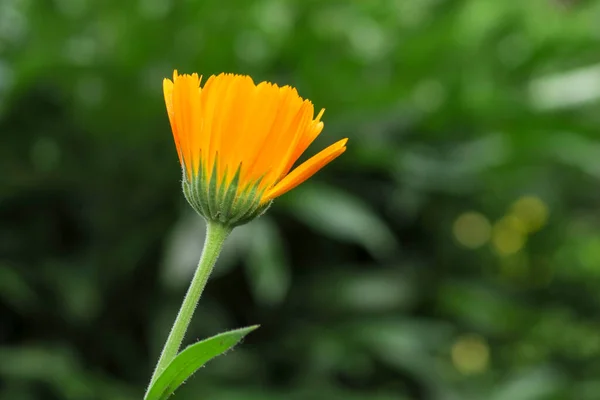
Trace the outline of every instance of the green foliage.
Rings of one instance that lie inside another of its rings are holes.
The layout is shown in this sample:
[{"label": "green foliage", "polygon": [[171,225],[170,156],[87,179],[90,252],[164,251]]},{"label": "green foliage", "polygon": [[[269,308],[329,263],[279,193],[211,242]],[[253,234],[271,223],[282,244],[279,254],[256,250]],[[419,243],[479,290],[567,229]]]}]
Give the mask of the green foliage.
[{"label": "green foliage", "polygon": [[161,93],[161,81],[174,70],[203,73],[236,72],[297,87],[300,93],[325,109],[323,133],[306,156],[342,137],[350,137],[347,152],[305,184],[275,201],[265,216],[233,232],[193,319],[185,343],[237,326],[260,323],[262,327],[234,351],[216,359],[177,391],[177,399],[246,400],[258,399],[325,400],[597,400],[600,389],[600,301],[599,136],[600,60],[598,30],[599,0],[369,0],[244,0],[96,2],[84,0],[1,0],[0,5],[0,291],[0,400],[140,399],[198,259],[204,236],[203,221],[190,210],[181,191],[181,174]]},{"label": "green foliage", "polygon": [[222,333],[189,346],[176,356],[150,387],[144,399],[147,400],[165,400],[169,398],[177,388],[206,363],[216,356],[220,355],[235,346],[246,335],[257,328],[259,326],[251,326],[253,327],[244,328]]}]

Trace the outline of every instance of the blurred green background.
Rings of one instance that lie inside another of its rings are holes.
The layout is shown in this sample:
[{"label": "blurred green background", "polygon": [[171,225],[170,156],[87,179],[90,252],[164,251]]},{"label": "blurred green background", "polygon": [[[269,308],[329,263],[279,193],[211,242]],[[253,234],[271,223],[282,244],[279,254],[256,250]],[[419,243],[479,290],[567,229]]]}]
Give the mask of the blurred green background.
[{"label": "blurred green background", "polygon": [[234,232],[202,299],[186,342],[257,322],[263,325],[232,352],[211,362],[176,393],[176,399],[245,400],[598,400],[600,391],[600,1],[552,0],[217,0],[0,0],[0,400],[140,399],[194,269],[204,239],[204,224],[185,202],[180,187],[180,171],[161,92],[163,79],[175,70],[207,76],[226,70],[297,87],[301,95],[326,108],[324,133],[309,150],[310,155],[341,137],[350,137],[348,151],[304,185],[280,198],[264,217]]}]

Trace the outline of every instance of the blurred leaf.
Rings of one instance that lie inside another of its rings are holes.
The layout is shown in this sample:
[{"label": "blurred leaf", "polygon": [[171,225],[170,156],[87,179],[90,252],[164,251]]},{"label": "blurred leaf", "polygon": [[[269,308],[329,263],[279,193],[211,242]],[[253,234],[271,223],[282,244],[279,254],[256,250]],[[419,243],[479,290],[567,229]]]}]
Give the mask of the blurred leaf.
[{"label": "blurred leaf", "polygon": [[29,346],[24,346],[20,348],[0,348],[0,374],[7,376],[17,376],[24,379],[35,379],[46,380],[61,379],[77,370],[78,365],[71,355],[61,349],[56,349],[52,350],[44,348]]},{"label": "blurred leaf", "polygon": [[600,65],[592,65],[572,71],[566,71],[551,76],[547,76],[533,80],[529,88],[532,105],[540,110],[547,111],[564,108],[571,108],[583,105],[587,103],[596,102],[600,99]]},{"label": "blurred leaf", "polygon": [[[186,287],[190,281],[198,264],[202,251],[206,234],[206,224],[203,218],[187,208],[172,229],[166,242],[162,266],[163,279],[166,285],[172,287]],[[239,229],[235,229],[227,239],[211,276],[212,279],[229,272],[241,255],[245,253],[247,244],[241,240]],[[183,207],[188,207],[186,202]]]},{"label": "blurred leaf", "polygon": [[296,188],[293,194],[285,198],[285,203],[293,214],[314,229],[330,237],[363,245],[376,259],[384,259],[395,253],[398,245],[394,236],[386,223],[365,203],[358,198],[333,187],[312,183]]},{"label": "blurred leaf", "polygon": [[207,362],[211,359],[219,355],[233,347],[249,333],[259,327],[257,326],[252,326],[219,334],[210,338],[189,346],[175,357],[175,358],[161,374],[149,389],[147,394],[144,400],[164,400],[170,397],[177,388]]},{"label": "blurred leaf", "polygon": [[[419,295],[413,277],[408,274],[399,271],[381,270],[380,269],[357,273],[352,266],[343,266],[343,269],[332,271],[319,271],[307,284],[303,291],[308,294],[307,299],[319,312],[336,313],[347,311],[354,311],[366,313],[375,312],[395,311],[409,308],[417,299]],[[373,270],[378,266],[373,265]]]},{"label": "blurred leaf", "polygon": [[425,374],[431,368],[435,354],[444,343],[449,343],[453,329],[450,325],[435,321],[419,321],[401,318],[384,320],[382,319],[371,322],[365,322],[356,326],[351,330],[355,339],[364,344],[379,357],[393,365],[399,366]]},{"label": "blurred leaf", "polygon": [[[81,363],[67,348],[55,348],[48,346],[22,346],[18,348],[0,347],[0,376],[9,381],[19,382],[24,381],[28,386],[33,387],[33,383],[40,382],[48,384],[61,399],[75,400],[84,398],[88,399],[95,398],[108,398],[116,400],[134,400],[138,391],[125,384],[114,380],[101,374],[96,374],[85,369]],[[2,390],[0,390],[0,398],[2,398]]]},{"label": "blurred leaf", "polygon": [[193,275],[201,255],[206,232],[206,227],[202,218],[194,213],[190,212],[184,212],[172,229],[166,244],[163,261],[163,278],[168,286],[183,286],[188,285]]},{"label": "blurred leaf", "polygon": [[555,157],[566,164],[578,168],[597,179],[600,179],[600,144],[596,140],[592,140],[582,135],[574,133],[566,133],[556,134],[548,138],[546,146]]},{"label": "blurred leaf", "polygon": [[24,311],[33,305],[38,300],[35,292],[19,273],[11,268],[3,266],[0,266],[0,297],[17,309]]},{"label": "blurred leaf", "polygon": [[564,387],[564,377],[557,371],[551,368],[540,367],[540,368],[527,371],[515,375],[507,382],[497,387],[488,399],[492,400],[543,400],[559,394]]},{"label": "blurred leaf", "polygon": [[247,245],[247,254],[243,259],[250,279],[250,283],[253,294],[258,302],[271,305],[279,303],[283,300],[288,291],[291,279],[289,265],[285,257],[285,247],[276,225],[269,219],[264,217],[238,229],[244,229],[245,238]]},{"label": "blurred leaf", "polygon": [[[468,326],[479,331],[497,334],[509,332],[514,329],[518,329],[520,325],[525,323],[535,316],[535,312],[519,302],[515,299],[502,296],[492,287],[488,287],[472,282],[448,281],[440,290],[438,294],[441,309],[448,312]],[[503,318],[498,318],[499,314]]]}]

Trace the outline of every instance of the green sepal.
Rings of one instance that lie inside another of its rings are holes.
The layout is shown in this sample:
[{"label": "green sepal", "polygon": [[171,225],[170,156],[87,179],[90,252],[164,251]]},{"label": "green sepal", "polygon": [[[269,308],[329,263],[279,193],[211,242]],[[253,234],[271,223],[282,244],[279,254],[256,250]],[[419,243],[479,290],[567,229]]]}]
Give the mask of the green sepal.
[{"label": "green sepal", "polygon": [[249,213],[244,216],[235,222],[233,226],[237,226],[245,224],[261,216],[266,212],[273,202],[269,200],[269,202],[263,204],[254,209]]},{"label": "green sepal", "polygon": [[209,211],[209,205],[207,196],[203,195],[203,193],[207,193],[208,188],[208,184],[207,180],[208,176],[208,172],[201,162],[199,169],[200,174],[196,182],[193,184],[195,191],[194,195],[195,195],[200,206],[200,210],[201,215],[208,215]]},{"label": "green sepal", "polygon": [[227,190],[222,190],[225,194],[223,199],[220,204],[221,204],[222,212],[219,218],[219,222],[226,223],[231,213],[234,204],[236,200],[236,195],[238,190],[242,164],[240,163],[231,181],[227,187]]},{"label": "green sepal", "polygon": [[238,219],[252,206],[252,204],[258,201],[257,198],[259,182],[254,182],[243,189],[241,193],[238,197],[238,201],[233,205],[232,210],[232,214],[233,218]]},{"label": "green sepal", "polygon": [[228,175],[228,168],[226,165],[223,174],[223,176],[218,186],[218,190],[216,202],[217,202],[219,211],[215,217],[218,219],[220,215],[221,214],[222,214],[224,209],[223,206],[224,197],[228,191],[227,179]]},{"label": "green sepal", "polygon": [[219,214],[218,191],[218,173],[217,169],[218,161],[218,153],[217,153],[213,164],[209,182],[208,183],[208,189],[207,193],[209,213],[208,218],[211,220],[215,220]]},{"label": "green sepal", "polygon": [[271,201],[261,204],[261,199],[265,189],[259,189],[263,176],[247,185],[240,191],[240,182],[242,163],[239,164],[231,180],[228,179],[228,170],[223,171],[223,175],[219,180],[219,174],[217,169],[218,161],[218,153],[210,171],[208,171],[204,163],[200,162],[197,173],[192,176],[190,181],[184,173],[183,184],[183,191],[186,198],[193,209],[208,221],[214,221],[232,227],[244,224],[261,215],[270,207]]},{"label": "green sepal", "polygon": [[[194,210],[203,216],[208,215],[209,209],[207,196],[201,194],[207,193],[207,172],[203,164],[200,160],[197,173],[192,172],[190,180],[184,170],[183,179],[183,183],[182,183],[184,195]],[[201,152],[200,154],[200,158],[201,160]]]}]

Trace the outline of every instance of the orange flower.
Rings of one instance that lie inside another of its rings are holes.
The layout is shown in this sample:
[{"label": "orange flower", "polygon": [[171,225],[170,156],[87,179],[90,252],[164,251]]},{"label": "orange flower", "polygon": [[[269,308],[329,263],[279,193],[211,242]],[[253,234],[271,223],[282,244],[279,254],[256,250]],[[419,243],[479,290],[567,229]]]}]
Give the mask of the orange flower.
[{"label": "orange flower", "polygon": [[280,87],[271,83],[263,82],[256,85],[249,76],[222,74],[210,77],[201,89],[198,74],[180,75],[175,70],[172,81],[166,78],[163,83],[164,96],[176,146],[183,172],[183,187],[186,197],[194,209],[209,220],[218,221],[232,226],[244,223],[264,212],[274,199],[299,185],[345,151],[347,139],[343,139],[335,143],[292,170],[293,165],[323,129],[322,109],[315,119],[313,104],[301,98],[295,89],[289,86]]}]

